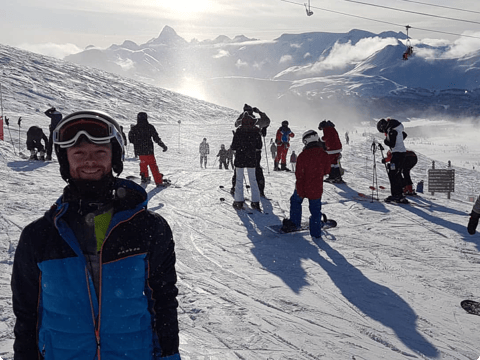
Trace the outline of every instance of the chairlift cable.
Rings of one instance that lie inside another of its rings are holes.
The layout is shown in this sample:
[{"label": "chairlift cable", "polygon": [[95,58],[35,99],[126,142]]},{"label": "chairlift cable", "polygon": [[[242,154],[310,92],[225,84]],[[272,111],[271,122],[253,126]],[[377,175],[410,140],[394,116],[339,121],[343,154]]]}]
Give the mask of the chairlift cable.
[{"label": "chairlift cable", "polygon": [[[391,22],[382,20],[375,19],[366,17],[337,11],[314,6],[310,7],[327,12],[358,18],[371,21],[400,27],[404,28],[406,25]],[[447,35],[451,35],[455,36],[472,38],[476,39],[480,39],[480,37],[471,35],[461,34],[443,31],[438,30],[434,30],[416,27],[412,27],[410,28],[428,32],[439,33]],[[280,1],[301,6],[305,6],[303,4],[288,0],[280,0]]]},{"label": "chairlift cable", "polygon": [[409,0],[400,0],[398,1],[403,1],[413,3],[424,5],[441,8],[459,11],[471,13],[475,13],[480,14],[480,11],[477,11],[464,9],[453,7],[443,5],[439,5],[435,4],[427,3],[419,1]]}]

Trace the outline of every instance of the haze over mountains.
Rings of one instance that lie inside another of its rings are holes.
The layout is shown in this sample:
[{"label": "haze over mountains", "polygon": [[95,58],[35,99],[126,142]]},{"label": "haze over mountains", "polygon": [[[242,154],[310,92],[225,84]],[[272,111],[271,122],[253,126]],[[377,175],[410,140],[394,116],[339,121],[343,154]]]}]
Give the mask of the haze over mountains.
[{"label": "haze over mountains", "polygon": [[65,60],[119,74],[235,109],[241,108],[244,103],[252,103],[272,115],[288,119],[303,118],[311,120],[328,117],[335,119],[364,120],[392,115],[400,119],[408,117],[477,117],[480,113],[480,51],[467,40],[460,39],[452,45],[439,41],[422,42],[410,39],[415,53],[406,61],[401,59],[406,47],[407,36],[401,32],[385,32],[378,34],[360,30],[352,30],[347,33],[333,33],[319,32],[299,34],[284,34],[271,41],[250,39],[240,35],[232,39],[226,36],[219,36],[213,40],[188,42],[177,34],[173,28],[165,26],[158,37],[139,45],[129,40],[102,50],[91,46],[77,54],[67,56]]}]

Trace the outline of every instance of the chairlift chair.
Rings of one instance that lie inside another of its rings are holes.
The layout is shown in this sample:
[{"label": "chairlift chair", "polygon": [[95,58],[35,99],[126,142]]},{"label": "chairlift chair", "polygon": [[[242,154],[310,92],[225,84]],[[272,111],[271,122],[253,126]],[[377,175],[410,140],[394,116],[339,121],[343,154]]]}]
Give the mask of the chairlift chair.
[{"label": "chairlift chair", "polygon": [[306,13],[308,17],[309,16],[313,15],[313,11],[311,11],[310,6],[310,0],[308,0],[308,6],[307,3],[304,4],[306,9]]}]

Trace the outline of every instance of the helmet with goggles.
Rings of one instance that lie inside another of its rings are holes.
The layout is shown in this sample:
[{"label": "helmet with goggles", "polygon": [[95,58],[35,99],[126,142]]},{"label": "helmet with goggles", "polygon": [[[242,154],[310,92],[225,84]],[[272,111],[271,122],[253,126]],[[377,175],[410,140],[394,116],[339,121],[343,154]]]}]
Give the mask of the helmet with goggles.
[{"label": "helmet with goggles", "polygon": [[123,171],[124,149],[124,145],[120,127],[114,119],[104,112],[93,110],[77,111],[65,117],[64,117],[53,131],[53,142],[55,146],[55,150],[60,166],[60,171],[63,179],[67,181],[71,178],[66,149],[73,146],[83,139],[91,143],[98,145],[112,143],[112,169],[118,175]]},{"label": "helmet with goggles", "polygon": [[305,132],[302,137],[302,142],[305,144],[303,145],[307,145],[313,142],[317,142],[320,141],[318,134],[315,130],[309,130]]}]

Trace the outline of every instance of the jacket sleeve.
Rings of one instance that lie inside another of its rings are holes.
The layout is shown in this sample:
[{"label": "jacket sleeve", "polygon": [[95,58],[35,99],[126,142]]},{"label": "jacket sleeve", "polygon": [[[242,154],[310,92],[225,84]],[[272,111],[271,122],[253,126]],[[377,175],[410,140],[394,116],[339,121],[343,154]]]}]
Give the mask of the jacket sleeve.
[{"label": "jacket sleeve", "polygon": [[176,258],[174,250],[174,243],[171,230],[167,222],[159,215],[155,213],[155,231],[151,233],[156,234],[151,244],[152,248],[150,253],[149,266],[149,285],[152,290],[152,296],[154,303],[153,308],[155,315],[155,321],[154,328],[158,337],[161,350],[161,354],[154,359],[162,359],[166,358],[181,359],[173,355],[178,355],[179,351],[179,330],[177,314],[178,303],[176,298],[178,294],[178,290],[176,286],[177,277],[175,267]]},{"label": "jacket sleeve", "polygon": [[301,198],[305,198],[305,174],[303,160],[300,156],[297,158],[296,171],[295,169],[296,183],[296,189],[297,193]]},{"label": "jacket sleeve", "polygon": [[153,125],[152,124],[150,128],[151,130],[151,136],[156,143],[161,147],[165,149],[165,145],[160,138],[158,134],[158,133]]},{"label": "jacket sleeve", "polygon": [[40,287],[40,273],[35,256],[35,248],[33,240],[37,238],[34,234],[39,232],[33,229],[32,225],[28,225],[22,232],[15,254],[11,282],[13,309],[16,318],[16,322],[14,328],[15,339],[14,346],[14,360],[29,360],[40,359],[37,344],[38,303]]}]

